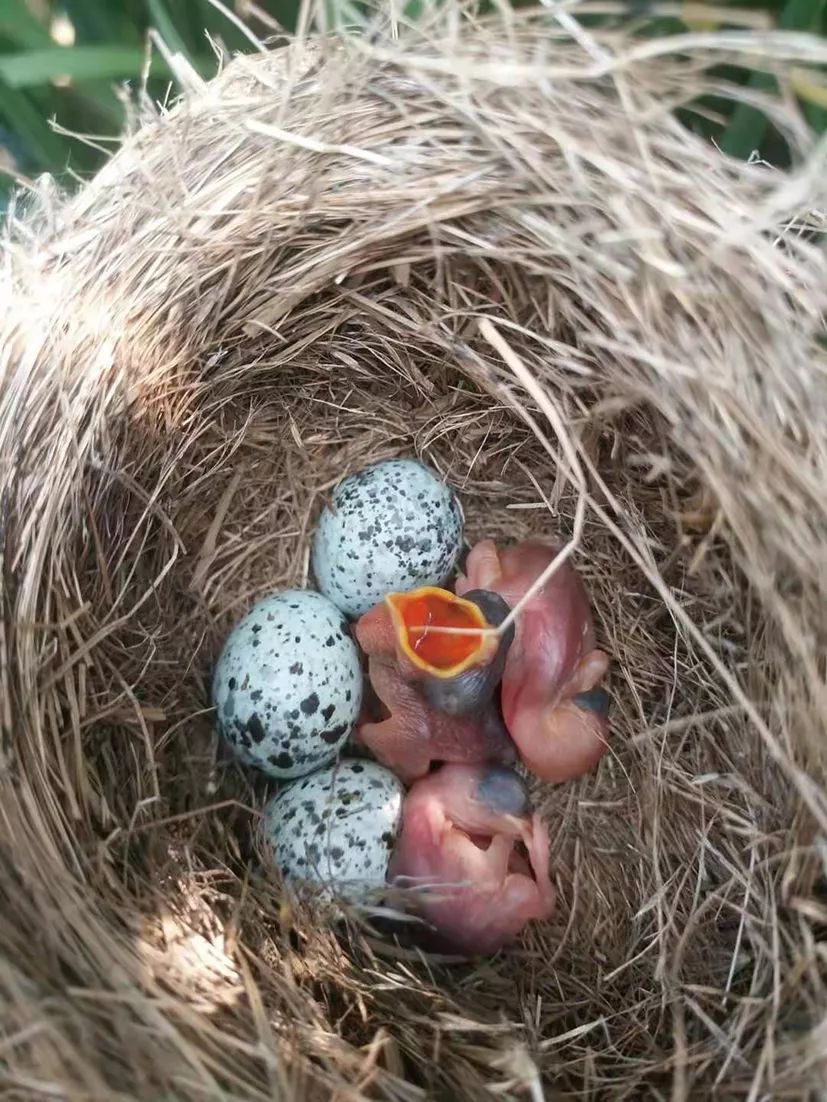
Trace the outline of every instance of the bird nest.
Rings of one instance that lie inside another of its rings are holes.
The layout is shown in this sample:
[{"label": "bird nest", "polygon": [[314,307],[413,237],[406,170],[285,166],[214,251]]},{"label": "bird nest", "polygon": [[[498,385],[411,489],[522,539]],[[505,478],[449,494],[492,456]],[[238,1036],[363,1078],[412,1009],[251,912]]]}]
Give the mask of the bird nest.
[{"label": "bird nest", "polygon": [[[6,240],[0,325],[0,721],[4,735],[1,798],[3,1078],[15,1099],[351,1099],[599,1098],[804,1097],[823,1072],[825,744],[827,394],[822,319],[827,300],[827,262],[819,247],[827,173],[790,96],[762,101],[794,151],[791,170],[733,161],[676,121],[675,108],[705,93],[728,94],[716,65],[761,60],[781,80],[827,58],[817,39],[749,30],[653,40],[610,22],[593,31],[544,11],[475,22],[450,4],[415,32],[390,24],[369,38],[322,37],[235,61],[207,85],[175,63],[188,89],[181,101],[146,119],[96,178],[69,198],[44,185],[14,215]],[[308,582],[308,539],[325,497],[342,474],[392,455],[418,455],[440,470],[464,501],[468,538],[548,535],[569,543],[593,601],[600,643],[611,655],[612,749],[593,776],[534,793],[550,824],[557,912],[496,957],[457,964],[391,943],[354,914],[344,926],[322,919],[259,865],[254,829],[267,787],[218,754],[208,700],[211,671],[226,631],[263,593]]]}]

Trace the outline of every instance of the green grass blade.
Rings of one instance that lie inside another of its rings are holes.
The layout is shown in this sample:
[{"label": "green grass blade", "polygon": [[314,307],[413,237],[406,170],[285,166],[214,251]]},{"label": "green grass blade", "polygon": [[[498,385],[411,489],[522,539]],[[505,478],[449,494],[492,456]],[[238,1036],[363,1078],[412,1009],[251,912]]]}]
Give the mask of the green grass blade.
[{"label": "green grass blade", "polygon": [[48,29],[33,16],[24,0],[0,0],[0,34],[22,47],[29,49],[48,46],[51,41]]},{"label": "green grass blade", "polygon": [[822,134],[827,132],[827,109],[811,104],[807,104],[805,110],[808,121],[813,131],[817,134]]},{"label": "green grass blade", "polygon": [[122,0],[115,2],[111,0],[64,0],[63,7],[76,30],[78,42],[117,42],[136,44],[143,38],[142,28],[123,10],[129,6]]},{"label": "green grass blade", "polygon": [[[721,147],[727,154],[744,159],[748,158],[753,151],[758,150],[767,132],[768,120],[765,114],[759,109],[743,103],[739,103],[735,106],[730,120],[720,140]],[[753,72],[747,85],[752,89],[768,92],[776,88],[775,79],[769,74],[761,72]]]},{"label": "green grass blade", "polygon": [[[163,41],[172,51],[183,55],[203,77],[209,78],[215,74],[216,65],[214,55],[205,51],[199,52],[190,47],[172,19],[166,4],[161,0],[147,0],[151,18],[150,25],[158,31]],[[202,39],[206,44],[206,37]]]},{"label": "green grass blade", "polygon": [[173,51],[181,54],[192,62],[189,50],[177,28],[163,0],[148,0],[148,8],[150,16],[151,24],[159,33],[165,44]]},{"label": "green grass blade", "polygon": [[[300,0],[275,0],[268,5],[264,5],[273,17],[289,32],[295,31],[297,25],[300,6]],[[406,18],[414,18],[412,8],[416,7],[423,12],[427,9],[427,0],[412,0],[411,10],[406,9]],[[267,34],[273,33],[268,30]]]},{"label": "green grass blade", "polygon": [[[764,113],[756,108],[741,103],[736,106],[720,143],[725,153],[745,159],[755,150],[759,149],[766,135],[769,123]],[[780,28],[790,30],[817,30],[827,7],[827,0],[788,0],[780,10],[778,22]],[[760,91],[772,91],[777,87],[775,78],[766,72],[757,71],[752,73],[747,85],[751,88]]]},{"label": "green grass blade", "polygon": [[82,117],[90,113],[97,122],[97,126],[103,125],[113,128],[117,133],[122,128],[124,120],[124,108],[112,91],[111,85],[104,82],[82,82],[67,90],[69,94],[66,98],[67,102],[65,108],[62,103],[58,113],[58,118],[66,122],[74,129],[85,131],[87,121]]},{"label": "green grass blade", "polygon": [[788,30],[818,30],[825,7],[825,0],[788,0],[779,14],[779,27]]},{"label": "green grass blade", "polygon": [[[783,29],[798,30],[809,30],[827,34],[827,0],[788,0],[780,16],[779,24]],[[827,130],[827,110],[823,105],[804,100],[804,110],[810,124],[816,133],[821,133]]]},{"label": "green grass blade", "polygon": [[7,85],[0,78],[0,115],[19,140],[25,152],[25,158],[35,169],[54,171],[58,165],[65,165],[67,158],[66,144],[51,128],[45,120],[42,109],[33,103],[25,93]]},{"label": "green grass blade", "polygon": [[10,87],[20,89],[40,85],[59,77],[69,77],[80,81],[87,80],[112,79],[139,75],[144,64],[145,57],[144,50],[110,45],[85,45],[74,47],[56,47],[0,56],[0,77]]}]

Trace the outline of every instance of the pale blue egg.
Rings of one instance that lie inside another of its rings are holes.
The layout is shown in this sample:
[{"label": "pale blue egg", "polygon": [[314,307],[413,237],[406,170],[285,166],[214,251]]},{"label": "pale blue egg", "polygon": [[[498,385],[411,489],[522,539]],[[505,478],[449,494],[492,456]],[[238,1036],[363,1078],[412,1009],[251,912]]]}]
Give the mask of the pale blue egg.
[{"label": "pale blue egg", "polygon": [[213,697],[219,729],[241,760],[276,778],[294,778],[308,773],[333,760],[355,726],[361,705],[363,680],[359,653],[342,613],[322,594],[304,590],[290,590],[262,599],[231,632],[219,657],[213,680]]},{"label": "pale blue egg", "polygon": [[342,759],[334,766],[328,767],[287,785],[266,804],[261,826],[263,841],[285,877],[324,886],[324,895],[336,895],[358,900],[382,887],[400,826],[404,788],[392,772],[377,763],[368,760]]},{"label": "pale blue egg", "polygon": [[454,569],[462,546],[463,515],[456,494],[429,467],[414,459],[396,459],[375,464],[342,480],[333,491],[330,506],[323,510],[313,539],[312,564],[319,590],[350,617],[359,617],[390,593],[405,591],[426,585],[444,585]]}]

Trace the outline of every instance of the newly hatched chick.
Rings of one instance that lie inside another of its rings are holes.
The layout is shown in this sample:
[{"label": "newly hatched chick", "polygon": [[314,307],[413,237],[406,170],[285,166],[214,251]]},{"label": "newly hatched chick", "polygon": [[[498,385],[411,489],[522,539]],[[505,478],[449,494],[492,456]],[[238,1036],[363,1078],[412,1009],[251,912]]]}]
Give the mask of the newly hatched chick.
[{"label": "newly hatched chick", "polygon": [[[369,681],[388,715],[376,722],[362,721],[356,738],[369,748],[381,763],[395,772],[406,784],[426,775],[432,762],[513,762],[517,753],[491,697],[501,675],[512,634],[498,638],[489,631],[507,615],[507,606],[495,594],[467,594],[464,599],[437,587],[425,587],[403,594],[391,594],[362,617],[356,625],[356,638],[369,659]],[[450,700],[458,687],[465,705],[462,716],[450,715]],[[452,634],[432,631],[437,626],[451,629]],[[464,690],[473,685],[473,704],[468,704],[472,693]],[[434,695],[444,707],[434,707]]]},{"label": "newly hatched chick", "polygon": [[[409,909],[430,923],[438,946],[469,955],[493,953],[515,937],[531,919],[546,919],[552,912],[555,894],[549,879],[549,841],[546,827],[532,811],[528,795],[522,780],[509,768],[451,764],[414,783],[403,803],[402,824],[388,870],[388,880],[398,886],[422,889],[410,892]],[[527,857],[515,847],[522,841]]]},{"label": "newly hatched chick", "polygon": [[[541,779],[558,783],[581,775],[595,766],[607,748],[608,722],[608,695],[598,687],[608,668],[608,656],[597,648],[591,612],[586,592],[573,566],[567,560],[519,613],[513,640],[504,663],[501,694],[503,718],[525,764]],[[479,590],[494,591],[512,609],[552,561],[557,552],[555,546],[536,540],[498,548],[491,540],[483,540],[472,549],[456,588],[458,594]],[[467,693],[463,707],[473,712],[478,705],[473,692]]]}]

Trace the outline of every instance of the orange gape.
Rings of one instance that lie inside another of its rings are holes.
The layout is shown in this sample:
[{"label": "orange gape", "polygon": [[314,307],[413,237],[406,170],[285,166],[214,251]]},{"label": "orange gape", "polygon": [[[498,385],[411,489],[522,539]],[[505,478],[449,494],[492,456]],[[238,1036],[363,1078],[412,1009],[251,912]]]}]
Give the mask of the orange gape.
[{"label": "orange gape", "polygon": [[[596,765],[608,746],[608,696],[599,686],[609,666],[606,654],[597,648],[589,601],[578,575],[570,562],[565,562],[530,600],[517,617],[514,639],[504,663],[501,692],[504,722],[525,764],[544,781],[561,782],[583,774]],[[465,574],[457,580],[457,594],[480,590],[497,593],[512,609],[551,563],[557,551],[552,545],[535,540],[500,548],[488,539],[475,545],[467,559]]]},{"label": "orange gape", "polygon": [[423,587],[408,593],[391,593],[386,598],[401,649],[414,666],[435,677],[453,677],[475,664],[484,661],[497,644],[485,633],[490,627],[478,606],[447,591],[434,587]]},{"label": "orange gape", "polygon": [[[375,694],[385,711],[385,717],[365,716],[357,731],[357,739],[369,748],[381,763],[395,772],[405,784],[425,775],[433,762],[510,762],[515,760],[515,750],[489,692],[478,707],[457,718],[434,707],[428,697],[429,686],[436,684],[450,691],[465,678],[485,677],[488,669],[498,682],[500,640],[489,631],[491,626],[476,604],[434,587],[425,587],[407,594],[392,594],[357,621],[356,638],[369,660],[368,676]],[[468,633],[449,634],[433,631],[434,627],[469,628]]]}]

